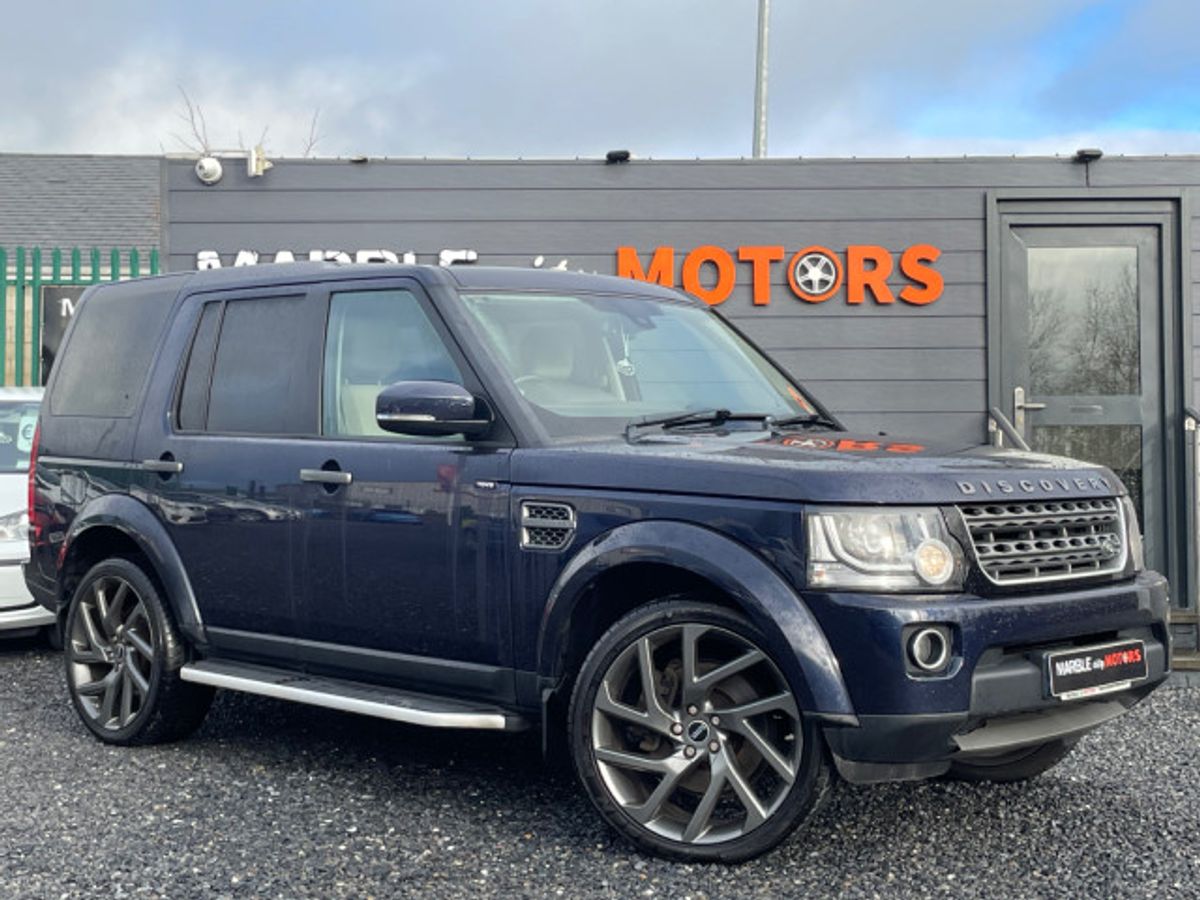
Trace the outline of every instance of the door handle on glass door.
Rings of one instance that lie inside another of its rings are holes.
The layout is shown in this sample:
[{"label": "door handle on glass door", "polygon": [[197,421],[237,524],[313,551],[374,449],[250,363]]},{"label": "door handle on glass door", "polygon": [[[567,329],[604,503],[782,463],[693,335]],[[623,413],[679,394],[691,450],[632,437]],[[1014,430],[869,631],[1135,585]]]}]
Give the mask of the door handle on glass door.
[{"label": "door handle on glass door", "polygon": [[1034,411],[1046,409],[1046,404],[1039,402],[1027,402],[1025,389],[1019,386],[1014,389],[1014,427],[1022,436],[1026,437],[1025,418],[1026,411]]},{"label": "door handle on glass door", "polygon": [[183,463],[172,459],[160,459],[147,459],[142,461],[141,468],[146,471],[164,474],[177,474],[183,471]]},{"label": "door handle on glass door", "polygon": [[336,485],[349,485],[352,481],[352,473],[347,471],[320,469],[300,469],[300,481]]}]

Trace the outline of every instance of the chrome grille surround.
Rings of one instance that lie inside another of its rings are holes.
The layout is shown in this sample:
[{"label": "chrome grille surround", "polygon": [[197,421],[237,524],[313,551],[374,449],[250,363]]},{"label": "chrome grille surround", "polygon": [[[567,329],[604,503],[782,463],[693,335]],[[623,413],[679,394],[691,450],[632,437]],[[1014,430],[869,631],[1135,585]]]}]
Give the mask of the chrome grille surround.
[{"label": "chrome grille surround", "polygon": [[1003,586],[1046,583],[1119,573],[1126,565],[1128,551],[1124,507],[1119,497],[1019,502],[984,502],[960,505],[958,509],[970,537],[973,552],[980,571],[993,584]]},{"label": "chrome grille surround", "polygon": [[570,542],[574,536],[576,525],[575,511],[569,504],[546,501],[522,501],[520,509],[521,517],[520,545],[522,549],[533,550],[556,551],[564,549]]}]

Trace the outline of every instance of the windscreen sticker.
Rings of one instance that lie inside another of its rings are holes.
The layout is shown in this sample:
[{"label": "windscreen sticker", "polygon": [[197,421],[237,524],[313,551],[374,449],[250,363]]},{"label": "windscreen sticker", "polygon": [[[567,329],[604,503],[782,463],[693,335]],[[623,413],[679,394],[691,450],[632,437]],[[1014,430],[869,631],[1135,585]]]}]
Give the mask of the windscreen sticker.
[{"label": "windscreen sticker", "polygon": [[23,416],[19,422],[17,440],[17,448],[19,452],[28,453],[31,451],[37,423],[37,415]]}]

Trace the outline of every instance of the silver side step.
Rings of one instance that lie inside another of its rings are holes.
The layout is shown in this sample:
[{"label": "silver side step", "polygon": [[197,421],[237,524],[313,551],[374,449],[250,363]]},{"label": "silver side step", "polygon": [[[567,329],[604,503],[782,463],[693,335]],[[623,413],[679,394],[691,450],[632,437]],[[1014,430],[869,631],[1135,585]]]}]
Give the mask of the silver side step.
[{"label": "silver side step", "polygon": [[224,660],[202,660],[183,666],[179,673],[182,680],[294,702],[429,727],[502,730],[520,730],[528,725],[518,716],[495,707],[355,682],[327,678],[263,666]]}]

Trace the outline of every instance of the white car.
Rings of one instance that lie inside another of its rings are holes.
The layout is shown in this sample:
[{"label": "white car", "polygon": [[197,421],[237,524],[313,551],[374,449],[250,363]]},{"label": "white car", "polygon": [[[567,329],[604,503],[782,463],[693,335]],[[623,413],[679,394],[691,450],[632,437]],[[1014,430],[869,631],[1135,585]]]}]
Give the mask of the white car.
[{"label": "white car", "polygon": [[54,614],[37,603],[30,594],[24,581],[23,564],[29,559],[27,504],[29,458],[43,392],[42,388],[0,387],[0,637],[30,634],[42,628],[51,629],[52,643],[56,636],[52,630],[56,622]]}]

